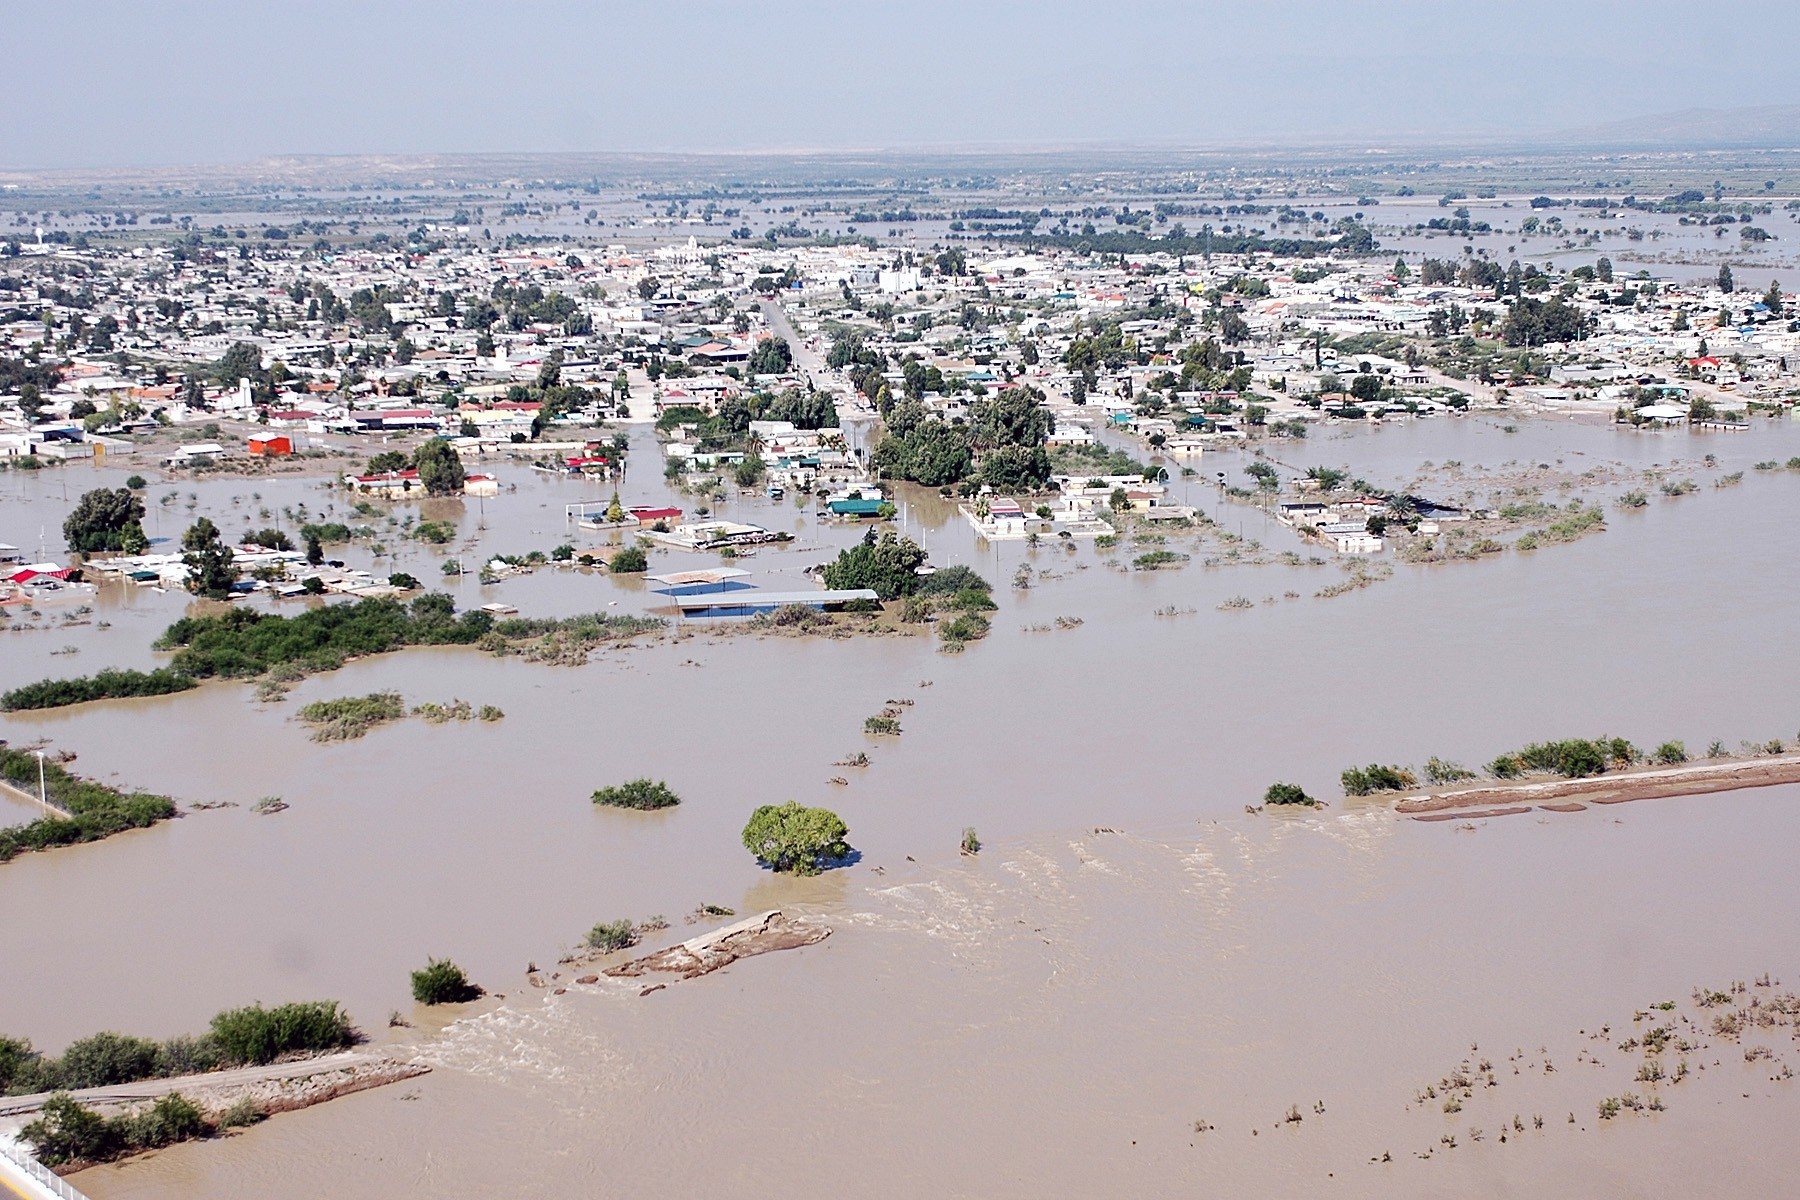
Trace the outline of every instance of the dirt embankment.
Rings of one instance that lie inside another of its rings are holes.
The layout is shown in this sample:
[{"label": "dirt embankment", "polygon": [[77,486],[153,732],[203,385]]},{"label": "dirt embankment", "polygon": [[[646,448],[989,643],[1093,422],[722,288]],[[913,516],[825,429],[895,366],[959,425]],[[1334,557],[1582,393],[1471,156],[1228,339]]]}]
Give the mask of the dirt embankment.
[{"label": "dirt embankment", "polygon": [[1527,811],[1517,806],[1537,804],[1551,811],[1576,811],[1580,803],[1615,804],[1644,799],[1684,796],[1800,782],[1800,754],[1756,759],[1708,762],[1672,767],[1637,770],[1586,778],[1521,781],[1410,796],[1399,801],[1397,811],[1410,815],[1431,815],[1456,810],[1502,807],[1515,811]]},{"label": "dirt embankment", "polygon": [[426,1074],[431,1068],[421,1063],[385,1058],[373,1058],[309,1074],[287,1078],[241,1081],[214,1087],[204,1085],[192,1088],[187,1094],[204,1108],[220,1112],[245,1099],[250,1099],[264,1116],[295,1111],[347,1095]]},{"label": "dirt embankment", "polygon": [[658,988],[668,982],[690,979],[716,971],[742,958],[815,944],[831,935],[831,927],[810,918],[790,918],[779,910],[772,910],[611,968],[603,973],[612,978],[643,978]]}]

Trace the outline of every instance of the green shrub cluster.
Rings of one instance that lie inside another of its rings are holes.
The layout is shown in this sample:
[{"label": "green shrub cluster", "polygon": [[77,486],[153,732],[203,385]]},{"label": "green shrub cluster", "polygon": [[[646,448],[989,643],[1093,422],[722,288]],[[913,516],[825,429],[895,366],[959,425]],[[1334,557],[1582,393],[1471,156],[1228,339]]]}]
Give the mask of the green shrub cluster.
[{"label": "green shrub cluster", "polygon": [[632,921],[623,919],[614,921],[597,923],[589,932],[583,942],[587,948],[603,952],[611,952],[627,948],[637,943],[639,935]]},{"label": "green shrub cluster", "polygon": [[1427,760],[1425,768],[1426,777],[1432,784],[1441,784],[1465,781],[1475,778],[1475,773],[1457,762],[1446,760],[1434,756]]},{"label": "green shrub cluster", "polygon": [[355,1044],[357,1034],[336,1002],[294,1002],[266,1010],[260,1005],[221,1012],[214,1017],[207,1033],[197,1036],[179,1036],[162,1042],[106,1031],[73,1042],[60,1057],[47,1057],[33,1051],[28,1040],[0,1036],[0,1094],[14,1095],[121,1085],[152,1078],[167,1078],[204,1073],[229,1067],[265,1064],[285,1055],[336,1050]]},{"label": "green shrub cluster", "polygon": [[648,560],[646,552],[638,546],[626,546],[614,553],[608,561],[608,570],[615,574],[641,574],[648,570]]},{"label": "green shrub cluster", "polygon": [[462,968],[448,960],[429,959],[425,968],[411,972],[411,990],[414,1000],[422,1004],[433,1005],[469,1002],[484,994],[483,989],[471,982]]},{"label": "green shrub cluster", "polygon": [[964,611],[938,625],[938,633],[947,648],[959,648],[967,642],[984,638],[990,630],[992,624],[977,612]]},{"label": "green shrub cluster", "polygon": [[197,678],[256,676],[278,665],[293,664],[310,671],[335,669],[350,657],[381,653],[416,644],[472,644],[494,627],[491,615],[478,610],[457,616],[449,597],[437,592],[414,598],[410,605],[388,598],[370,598],[351,604],[329,605],[289,616],[265,614],[245,607],[217,615],[183,618],[171,626],[157,643],[159,649],[175,649],[174,670]]},{"label": "green shrub cluster", "polygon": [[559,619],[510,618],[496,622],[490,634],[479,641],[482,648],[498,655],[519,655],[529,660],[554,664],[580,665],[594,646],[659,630],[667,625],[666,620],[627,614],[590,613]]},{"label": "green shrub cluster", "polygon": [[1661,744],[1652,752],[1651,758],[1659,765],[1677,765],[1687,762],[1689,757],[1683,742],[1675,739]]},{"label": "green shrub cluster", "polygon": [[298,714],[300,720],[314,727],[313,741],[347,740],[361,737],[370,729],[383,722],[401,719],[406,715],[406,708],[400,694],[392,692],[381,692],[359,697],[344,697],[313,702],[303,707]]},{"label": "green shrub cluster", "polygon": [[[133,828],[143,828],[175,816],[175,805],[169,797],[141,792],[125,793],[113,787],[71,775],[59,764],[45,761],[42,765],[45,792],[52,803],[70,813],[71,817],[47,816],[19,826],[0,828],[0,862],[5,862],[22,852],[93,841]],[[0,746],[0,776],[22,790],[36,794],[40,765],[37,755]]]},{"label": "green shrub cluster", "polygon": [[1418,785],[1417,777],[1410,770],[1400,767],[1372,763],[1362,768],[1353,767],[1344,770],[1339,777],[1346,796],[1366,796],[1377,792],[1410,790]]},{"label": "green shrub cluster", "polygon": [[47,1099],[40,1116],[20,1129],[20,1136],[29,1144],[35,1157],[49,1167],[57,1167],[76,1162],[103,1163],[133,1153],[210,1135],[218,1128],[195,1103],[174,1092],[137,1111],[107,1118],[63,1093]]},{"label": "green shrub cluster", "polygon": [[681,802],[679,797],[666,783],[645,778],[637,778],[622,784],[598,789],[592,793],[592,802],[599,805],[640,810],[653,810],[676,806]]},{"label": "green shrub cluster", "polygon": [[265,1064],[285,1055],[326,1052],[352,1046],[359,1038],[339,1004],[333,1001],[290,1002],[268,1010],[259,1004],[220,1012],[211,1020],[209,1036],[218,1047],[224,1065]]},{"label": "green shrub cluster", "polygon": [[1497,757],[1487,768],[1496,778],[1509,779],[1533,772],[1553,773],[1568,778],[1580,778],[1601,774],[1613,767],[1629,766],[1643,758],[1641,754],[1626,738],[1605,737],[1598,739],[1574,739],[1530,744],[1518,751]]},{"label": "green shrub cluster", "polygon": [[1304,791],[1299,785],[1282,782],[1272,783],[1266,790],[1263,799],[1267,805],[1285,805],[1316,806],[1318,802]]},{"label": "green shrub cluster", "polygon": [[105,699],[163,695],[187,690],[197,686],[195,680],[184,673],[165,668],[149,671],[106,669],[88,677],[61,680],[47,679],[13,689],[0,696],[0,711],[18,711],[54,708]]},{"label": "green shrub cluster", "polygon": [[456,527],[452,522],[425,520],[419,522],[415,528],[414,535],[418,540],[432,544],[443,545],[453,540],[456,534]]},{"label": "green shrub cluster", "polygon": [[350,527],[340,522],[304,523],[299,530],[300,539],[304,542],[316,540],[321,543],[338,543],[350,541],[355,535]]}]

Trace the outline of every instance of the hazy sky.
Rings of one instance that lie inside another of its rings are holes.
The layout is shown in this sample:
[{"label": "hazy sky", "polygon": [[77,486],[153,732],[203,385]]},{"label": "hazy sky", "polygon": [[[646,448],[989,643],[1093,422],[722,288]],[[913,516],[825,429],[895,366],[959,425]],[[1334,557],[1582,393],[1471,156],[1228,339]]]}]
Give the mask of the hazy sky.
[{"label": "hazy sky", "polygon": [[1710,6],[1649,0],[1291,0],[1218,2],[917,0],[902,4],[785,0],[475,3],[460,0],[197,3],[174,0],[10,0],[0,21],[7,43],[0,167],[229,162],[272,154],[948,147],[973,144],[1168,143],[1203,145],[1260,138],[1354,140],[1556,129],[1667,111],[1791,102],[1800,92],[1800,3],[1754,0]]}]

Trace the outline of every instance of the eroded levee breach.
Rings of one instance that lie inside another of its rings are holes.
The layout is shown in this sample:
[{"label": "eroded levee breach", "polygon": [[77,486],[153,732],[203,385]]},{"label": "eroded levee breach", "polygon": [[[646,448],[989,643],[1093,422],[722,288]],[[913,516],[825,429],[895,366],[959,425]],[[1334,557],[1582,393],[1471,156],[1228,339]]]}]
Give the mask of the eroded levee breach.
[{"label": "eroded levee breach", "polygon": [[790,918],[780,910],[771,910],[606,970],[605,975],[618,978],[641,978],[663,982],[690,979],[716,971],[742,958],[815,944],[832,935],[831,927],[814,918]]}]

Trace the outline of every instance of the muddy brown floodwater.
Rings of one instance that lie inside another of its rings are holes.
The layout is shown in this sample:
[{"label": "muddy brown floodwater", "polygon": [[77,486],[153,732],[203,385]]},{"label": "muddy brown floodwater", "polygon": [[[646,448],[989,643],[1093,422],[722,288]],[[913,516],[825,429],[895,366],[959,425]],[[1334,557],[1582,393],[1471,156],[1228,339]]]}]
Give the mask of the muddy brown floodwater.
[{"label": "muddy brown floodwater", "polygon": [[[1260,1195],[1698,1194],[1718,1185],[1777,1192],[1800,1168],[1788,1141],[1796,1085],[1722,1041],[1660,1111],[1599,1121],[1595,1104],[1636,1085],[1622,1057],[1577,1064],[1590,1033],[1657,1002],[1765,973],[1798,982],[1795,786],[1583,811],[1424,825],[1354,800],[1303,816],[1242,813],[1277,778],[1332,798],[1343,766],[1441,756],[1475,764],[1530,740],[1612,733],[1646,744],[1793,738],[1795,472],[1750,473],[1739,487],[1708,487],[1713,477],[1800,453],[1800,430],[1785,422],[1709,439],[1527,420],[1511,435],[1486,418],[1318,433],[1282,450],[1283,462],[1345,464],[1378,484],[1413,479],[1422,461],[1654,464],[1717,455],[1697,494],[1622,513],[1582,541],[1470,563],[1397,567],[1391,579],[1330,599],[1314,599],[1343,569],[1272,564],[1120,574],[1127,553],[983,544],[935,497],[911,497],[904,521],[941,562],[969,562],[1000,585],[992,637],[949,656],[923,637],[847,640],[695,636],[599,653],[586,668],[547,667],[446,648],[364,659],[265,705],[246,684],[0,720],[0,737],[54,739],[84,773],[229,807],[0,866],[0,1028],[51,1050],[100,1027],[160,1036],[196,1030],[221,1006],[319,996],[342,999],[366,1030],[431,1062],[431,1076],[78,1178],[95,1198],[601,1194],[1065,1195],[1236,1186]],[[680,919],[701,904],[823,917],[834,936],[641,998],[617,983],[538,990],[525,985],[527,960],[549,967],[598,920],[670,918],[644,952],[703,932]],[[147,644],[186,602],[141,591],[92,600],[95,621],[0,635],[7,681],[158,661]],[[789,798],[829,805],[848,821],[859,861],[810,881],[758,871],[737,838],[752,807]],[[397,722],[350,743],[314,745],[292,715],[307,700],[392,688],[412,703],[460,698],[505,709],[497,724]],[[547,548],[560,540],[562,503],[597,491],[503,467],[518,489],[461,518],[484,552]],[[648,605],[638,583],[549,571],[460,594],[537,613]],[[429,955],[452,956],[499,998],[444,1031],[410,1006],[405,973]],[[1415,1099],[1477,1046],[1482,1055],[1550,1054],[1557,1072],[1505,1073],[1453,1117]],[[795,527],[803,545],[741,562],[774,585],[858,534],[748,498],[726,512]],[[63,478],[0,477],[0,539],[61,524]],[[220,479],[177,489],[203,511],[331,499],[315,486]],[[640,774],[667,779],[685,803],[657,814],[595,809],[590,791]],[[1274,553],[1298,547],[1287,530],[1193,482],[1192,501]],[[866,738],[862,718],[905,698],[900,738]],[[640,462],[625,497],[660,499],[663,484]],[[1055,576],[1009,592],[1021,562]],[[988,847],[975,859],[955,853],[970,824]],[[415,549],[396,566],[426,577],[435,559]],[[265,818],[247,806],[273,793],[291,806]],[[1199,465],[1240,475],[1244,458],[1225,453]],[[1497,1142],[1514,1111],[1529,1132]],[[1027,634],[1065,614],[1080,627]],[[709,561],[658,552],[657,567]],[[386,1031],[395,1008],[420,1029]],[[868,768],[832,765],[863,749]]]}]

